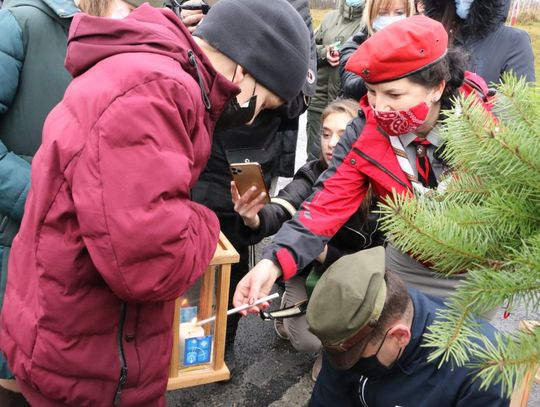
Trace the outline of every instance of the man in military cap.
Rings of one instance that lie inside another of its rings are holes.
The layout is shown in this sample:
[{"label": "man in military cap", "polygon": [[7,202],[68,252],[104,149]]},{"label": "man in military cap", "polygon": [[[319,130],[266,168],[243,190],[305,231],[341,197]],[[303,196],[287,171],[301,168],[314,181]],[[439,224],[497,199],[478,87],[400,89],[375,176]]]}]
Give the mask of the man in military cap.
[{"label": "man in military cap", "polygon": [[[509,405],[509,400],[500,398],[500,386],[492,386],[486,390],[480,390],[480,380],[473,380],[475,372],[469,368],[443,363],[438,359],[428,362],[427,358],[432,349],[422,346],[424,332],[434,322],[436,310],[443,305],[436,297],[429,297],[413,289],[408,290],[400,279],[390,272],[385,272],[384,250],[381,246],[340,258],[328,269],[315,288],[307,309],[307,320],[311,331],[322,341],[324,348],[323,366],[313,391],[310,406],[420,406],[483,406],[500,407]],[[485,322],[480,322],[485,335],[493,338],[494,328]]]}]

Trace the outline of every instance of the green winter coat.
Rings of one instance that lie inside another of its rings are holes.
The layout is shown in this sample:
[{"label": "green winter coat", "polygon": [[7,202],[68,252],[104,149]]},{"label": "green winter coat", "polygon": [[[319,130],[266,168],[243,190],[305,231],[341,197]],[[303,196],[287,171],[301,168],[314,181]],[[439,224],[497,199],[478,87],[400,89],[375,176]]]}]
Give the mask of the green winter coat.
[{"label": "green winter coat", "polygon": [[[0,13],[0,225],[0,308],[2,304],[7,276],[8,256],[12,241],[19,228],[30,183],[30,162],[41,143],[42,128],[46,117],[52,108],[60,101],[71,78],[63,66],[67,45],[67,35],[72,16],[79,11],[72,0],[6,0]],[[11,378],[3,359],[0,354],[0,378]]]},{"label": "green winter coat", "polygon": [[317,48],[317,84],[315,97],[313,97],[308,110],[320,113],[326,106],[338,96],[340,89],[340,84],[339,65],[335,67],[331,67],[326,60],[326,46],[331,45],[339,41],[342,45],[348,39],[359,30],[363,6],[353,8],[346,5],[343,0],[339,4],[338,9],[327,14],[322,21],[320,26],[315,33],[315,40]]}]

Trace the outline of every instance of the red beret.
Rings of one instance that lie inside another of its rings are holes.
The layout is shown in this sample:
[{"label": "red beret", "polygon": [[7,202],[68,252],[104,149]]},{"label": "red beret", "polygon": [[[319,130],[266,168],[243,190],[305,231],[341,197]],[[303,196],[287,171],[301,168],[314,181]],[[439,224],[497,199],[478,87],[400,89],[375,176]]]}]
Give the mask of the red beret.
[{"label": "red beret", "polygon": [[394,23],[375,33],[362,44],[358,48],[348,60],[345,68],[361,77],[368,83],[380,83],[402,78],[419,71],[436,62],[446,55],[448,43],[448,36],[442,24],[430,18],[418,15],[407,18]]}]

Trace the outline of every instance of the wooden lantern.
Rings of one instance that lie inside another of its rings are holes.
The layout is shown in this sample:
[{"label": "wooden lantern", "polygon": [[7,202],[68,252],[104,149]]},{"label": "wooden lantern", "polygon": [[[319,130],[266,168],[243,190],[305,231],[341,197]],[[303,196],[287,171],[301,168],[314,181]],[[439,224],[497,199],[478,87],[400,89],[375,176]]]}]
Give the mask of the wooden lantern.
[{"label": "wooden lantern", "polygon": [[[198,283],[188,291],[187,295],[176,300],[175,313],[173,327],[173,345],[167,390],[172,390],[219,381],[230,379],[230,373],[224,361],[224,357],[228,299],[230,280],[231,264],[239,261],[239,255],[224,235],[221,232],[215,254],[207,270]],[[212,335],[211,358],[209,362],[185,367],[183,357],[180,353],[184,347],[180,342],[180,334],[181,310],[188,302],[187,297],[197,300],[197,320],[200,321],[216,314],[216,320],[212,323],[203,325],[200,329],[204,330],[204,335]]]}]

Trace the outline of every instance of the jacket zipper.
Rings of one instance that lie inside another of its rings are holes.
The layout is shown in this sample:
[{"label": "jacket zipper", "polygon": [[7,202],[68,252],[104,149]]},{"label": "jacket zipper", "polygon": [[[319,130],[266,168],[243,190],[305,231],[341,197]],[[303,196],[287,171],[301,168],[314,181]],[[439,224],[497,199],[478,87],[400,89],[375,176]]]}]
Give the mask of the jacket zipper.
[{"label": "jacket zipper", "polygon": [[200,73],[198,65],[193,50],[189,49],[187,53],[189,62],[194,68],[197,76],[198,82],[200,88],[203,101],[204,104],[207,111],[211,110],[211,104],[208,96],[205,89],[204,82]]},{"label": "jacket zipper", "polygon": [[117,338],[117,344],[119,353],[120,367],[120,375],[118,385],[115,394],[113,404],[116,407],[120,405],[122,391],[127,381],[128,369],[125,357],[123,345],[123,331],[126,314],[126,303],[122,301],[120,309],[120,315],[118,331]]},{"label": "jacket zipper", "polygon": [[411,190],[411,187],[406,184],[401,180],[394,174],[381,164],[374,159],[355,147],[351,148],[363,158],[369,162],[394,179],[394,180],[407,189]]}]

